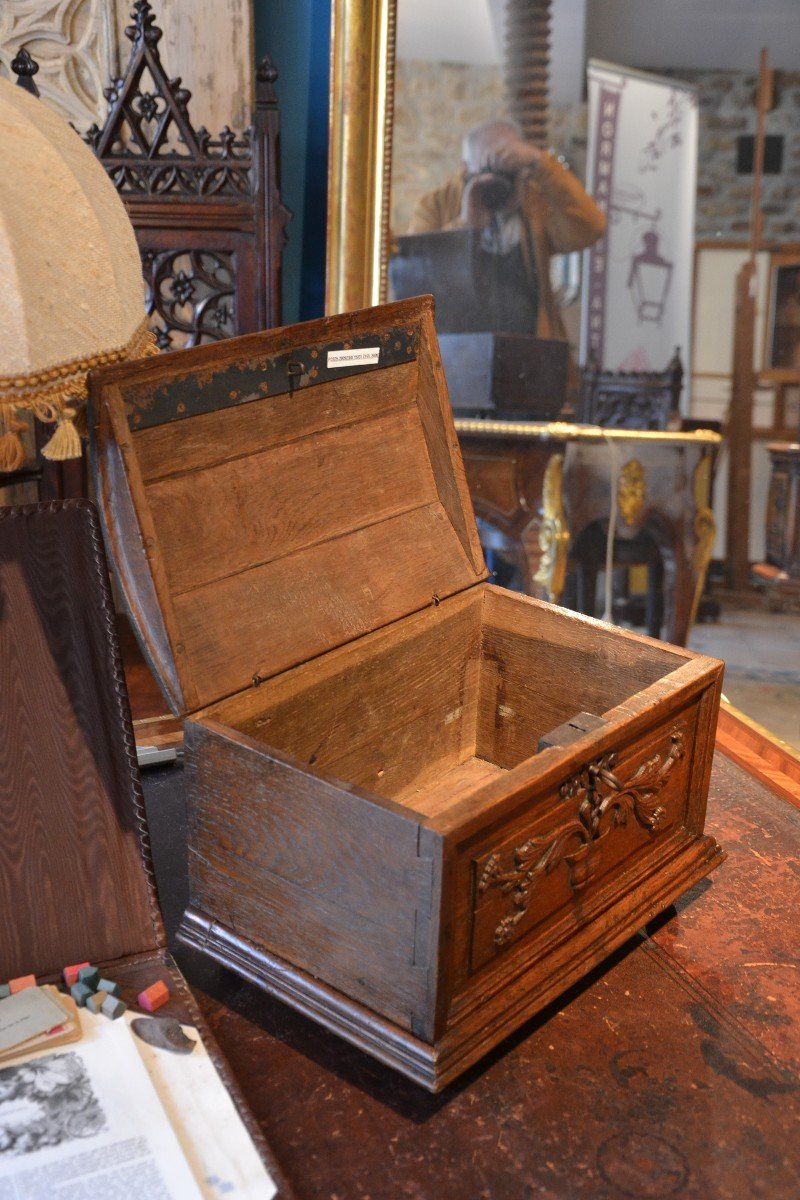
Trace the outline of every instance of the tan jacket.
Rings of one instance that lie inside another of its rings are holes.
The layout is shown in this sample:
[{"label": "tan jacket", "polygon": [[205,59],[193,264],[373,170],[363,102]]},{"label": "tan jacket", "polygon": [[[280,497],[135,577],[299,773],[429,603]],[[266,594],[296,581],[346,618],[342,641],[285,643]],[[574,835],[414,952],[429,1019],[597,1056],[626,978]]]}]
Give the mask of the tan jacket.
[{"label": "tan jacket", "polygon": [[[535,261],[539,300],[536,333],[542,337],[566,338],[565,332],[550,283],[550,259],[552,255],[586,248],[595,242],[605,230],[605,216],[574,175],[547,153],[542,158],[534,176],[526,180],[520,208],[527,229],[522,248],[528,272]],[[464,175],[461,171],[439,188],[424,195],[416,206],[408,232],[417,233],[462,228],[461,207],[464,188]]]}]

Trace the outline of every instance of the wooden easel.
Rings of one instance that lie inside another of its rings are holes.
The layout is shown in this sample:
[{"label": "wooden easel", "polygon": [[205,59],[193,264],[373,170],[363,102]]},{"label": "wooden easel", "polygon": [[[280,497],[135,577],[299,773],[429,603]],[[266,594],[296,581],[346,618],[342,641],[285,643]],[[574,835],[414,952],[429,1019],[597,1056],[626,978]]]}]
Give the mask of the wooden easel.
[{"label": "wooden easel", "polygon": [[769,68],[766,48],[761,50],[757,99],[757,128],[754,153],[752,205],[749,257],[737,275],[731,403],[727,428],[729,455],[726,552],[729,584],[736,590],[747,588],[750,580],[749,561],[749,545],[751,470],[752,414],[756,375],[753,364],[754,346],[756,285],[756,254],[761,245],[763,222],[761,199],[764,153],[764,129],[766,113],[774,106],[774,72]]}]

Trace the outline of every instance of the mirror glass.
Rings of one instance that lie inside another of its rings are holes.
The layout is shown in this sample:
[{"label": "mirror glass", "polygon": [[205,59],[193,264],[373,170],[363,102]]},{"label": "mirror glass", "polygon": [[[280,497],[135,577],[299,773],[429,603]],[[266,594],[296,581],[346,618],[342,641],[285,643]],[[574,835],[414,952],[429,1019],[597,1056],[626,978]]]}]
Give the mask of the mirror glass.
[{"label": "mirror glass", "polygon": [[[673,76],[697,87],[700,124],[691,361],[685,363],[684,420],[724,429],[730,403],[736,272],[747,257],[752,183],[752,138],[757,124],[754,100],[760,46],[766,42],[779,73],[776,108],[767,117],[767,134],[783,139],[780,171],[764,176],[765,243],[756,260],[755,360],[758,373],[754,403],[749,561],[792,574],[796,586],[783,591],[764,579],[734,592],[724,586],[728,485],[727,450],[716,455],[712,504],[717,527],[710,577],[688,645],[727,660],[725,695],[749,716],[800,749],[800,541],[790,546],[792,506],[800,506],[800,464],[785,466],[777,481],[772,444],[800,442],[800,369],[784,346],[792,341],[790,285],[800,258],[800,222],[787,187],[786,165],[800,149],[796,123],[800,78],[795,69],[800,37],[793,0],[776,0],[767,23],[742,0],[715,0],[701,7],[683,3],[656,9],[648,0],[551,0],[549,35],[550,84],[545,129],[539,140],[581,181],[585,179],[587,142],[586,57],[591,56]],[[470,162],[469,132],[520,113],[509,93],[515,64],[506,42],[506,0],[398,0],[390,220],[389,297],[434,292],[442,351],[455,410],[502,418],[521,417],[520,410],[499,411],[496,399],[476,393],[474,380],[488,359],[481,343],[490,335],[565,337],[577,365],[580,324],[582,253],[551,254],[544,282],[535,254],[526,256],[525,234],[508,218],[528,164],[497,170],[490,152]],[[533,376],[552,371],[538,400],[526,383],[526,421],[571,416],[576,367],[538,360]],[[530,10],[530,58],[541,52],[531,12],[546,6],[511,2],[511,8]],[[531,123],[540,118],[541,90],[530,85]],[[464,192],[475,189],[474,210],[491,219],[472,220]],[[456,367],[467,359],[469,382],[463,385]],[[552,304],[556,316],[543,324],[540,314]],[[770,311],[781,313],[780,328],[770,328]],[[565,390],[554,394],[553,379]]]}]

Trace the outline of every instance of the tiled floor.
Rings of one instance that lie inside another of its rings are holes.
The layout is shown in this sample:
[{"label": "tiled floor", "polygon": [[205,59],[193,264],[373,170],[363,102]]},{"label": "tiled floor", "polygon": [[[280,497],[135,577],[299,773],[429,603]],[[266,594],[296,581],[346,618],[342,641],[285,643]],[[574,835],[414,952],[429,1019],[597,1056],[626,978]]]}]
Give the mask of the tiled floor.
[{"label": "tiled floor", "polygon": [[726,663],[724,693],[728,700],[750,717],[790,744],[800,749],[800,612],[770,613],[762,597],[756,595],[750,603],[723,596],[719,596],[723,611],[719,622],[698,624],[693,630],[689,642],[690,648],[724,659]]}]

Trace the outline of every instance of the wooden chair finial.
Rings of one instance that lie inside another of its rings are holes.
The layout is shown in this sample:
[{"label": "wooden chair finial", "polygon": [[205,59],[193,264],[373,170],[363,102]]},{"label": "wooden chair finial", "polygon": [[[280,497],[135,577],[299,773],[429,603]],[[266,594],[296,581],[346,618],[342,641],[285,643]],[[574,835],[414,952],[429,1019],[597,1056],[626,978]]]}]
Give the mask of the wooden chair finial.
[{"label": "wooden chair finial", "polygon": [[16,84],[38,98],[40,94],[33,77],[39,72],[39,65],[23,46],[17,53],[11,62],[11,69],[17,77]]}]

